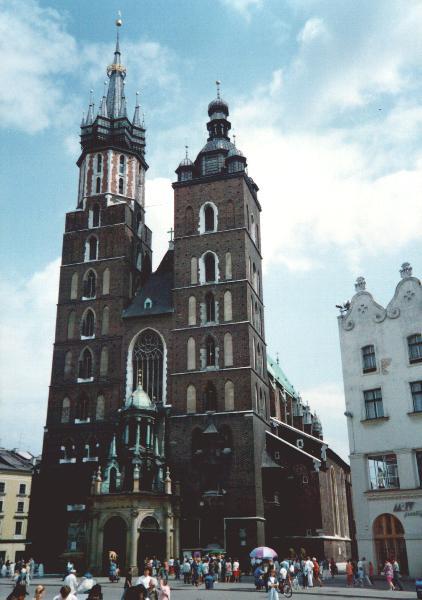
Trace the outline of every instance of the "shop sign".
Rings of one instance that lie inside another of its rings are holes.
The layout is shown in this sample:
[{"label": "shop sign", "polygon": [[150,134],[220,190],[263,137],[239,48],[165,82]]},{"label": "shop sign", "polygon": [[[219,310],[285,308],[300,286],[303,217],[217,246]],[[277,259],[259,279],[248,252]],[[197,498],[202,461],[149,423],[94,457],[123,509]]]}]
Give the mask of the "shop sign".
[{"label": "shop sign", "polygon": [[404,502],[396,503],[394,507],[393,512],[398,513],[396,512],[404,513],[404,518],[413,516],[417,516],[422,517],[422,510],[413,510],[414,506],[415,506],[415,502],[407,501],[409,502]]}]

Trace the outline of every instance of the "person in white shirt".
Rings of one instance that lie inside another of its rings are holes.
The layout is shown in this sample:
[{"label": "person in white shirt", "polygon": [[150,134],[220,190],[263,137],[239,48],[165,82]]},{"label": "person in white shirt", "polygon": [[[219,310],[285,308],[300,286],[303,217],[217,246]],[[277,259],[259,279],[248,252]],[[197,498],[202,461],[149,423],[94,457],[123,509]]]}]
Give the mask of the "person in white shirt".
[{"label": "person in white shirt", "polygon": [[284,582],[286,581],[287,577],[287,568],[286,570],[285,566],[281,566],[280,569],[279,574],[280,572],[280,579]]},{"label": "person in white shirt", "polygon": [[63,582],[64,586],[68,586],[70,588],[71,594],[75,595],[75,597],[77,593],[78,581],[76,575],[76,571],[75,569],[71,569],[70,573],[66,576]]},{"label": "person in white shirt", "polygon": [[279,584],[277,578],[275,569],[272,569],[268,578],[268,600],[279,600],[279,593],[278,595]]},{"label": "person in white shirt", "polygon": [[307,559],[305,562],[304,569],[304,573],[308,580],[308,587],[313,587],[313,571],[314,565],[310,557],[307,557]]},{"label": "person in white shirt", "polygon": [[69,587],[70,586],[65,585],[61,587],[60,592],[59,594],[54,597],[54,600],[77,600],[77,598],[71,591]]},{"label": "person in white shirt", "polygon": [[145,568],[144,570],[144,574],[137,579],[136,585],[142,585],[148,590],[149,590],[151,586],[152,578],[150,574],[150,570],[149,568]]}]

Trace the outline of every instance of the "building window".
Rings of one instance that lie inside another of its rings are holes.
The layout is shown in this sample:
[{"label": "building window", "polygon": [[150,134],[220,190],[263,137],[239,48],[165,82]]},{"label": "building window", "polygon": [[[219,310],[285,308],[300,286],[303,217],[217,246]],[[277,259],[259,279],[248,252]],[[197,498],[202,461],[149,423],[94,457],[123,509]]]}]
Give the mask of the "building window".
[{"label": "building window", "polygon": [[216,362],[216,353],[215,342],[212,336],[208,336],[206,340],[206,365],[207,367],[211,366],[215,366]]},{"label": "building window", "polygon": [[206,321],[209,322],[215,322],[216,318],[215,301],[214,295],[212,292],[208,292],[205,297],[206,309]]},{"label": "building window", "polygon": [[232,259],[231,254],[230,252],[226,252],[225,259],[225,278],[228,280],[232,279]]},{"label": "building window", "polygon": [[232,295],[230,291],[226,291],[224,294],[224,320],[227,321],[231,321],[233,317],[232,312]]},{"label": "building window", "polygon": [[164,348],[161,336],[151,329],[145,329],[138,337],[134,346],[133,353],[133,389],[137,388],[139,373],[142,373],[142,385],[152,401],[159,403],[163,401],[163,390]]},{"label": "building window", "polygon": [[79,370],[78,375],[79,379],[83,379],[84,380],[92,378],[93,374],[93,362],[92,355],[89,349],[87,347],[82,353],[81,357],[79,361]]},{"label": "building window", "polygon": [[101,331],[102,335],[108,335],[109,333],[109,324],[110,310],[108,306],[105,306],[103,310],[102,318]]},{"label": "building window", "polygon": [[395,453],[386,455],[368,456],[369,477],[371,489],[383,489],[398,488],[400,487],[398,474],[397,461]]},{"label": "building window", "polygon": [[108,295],[110,292],[110,269],[106,268],[103,273],[103,289],[102,291],[103,295]]},{"label": "building window", "polygon": [[89,407],[89,401],[88,397],[84,394],[82,394],[79,398],[76,405],[76,418],[80,420],[81,421],[85,421],[88,419]]},{"label": "building window", "polygon": [[422,487],[422,450],[418,450],[420,451],[416,451],[416,461],[418,474],[419,480],[419,486]]},{"label": "building window", "polygon": [[210,232],[215,230],[215,215],[214,210],[212,206],[208,204],[208,205],[205,206],[204,213],[204,226],[205,232]]},{"label": "building window", "polygon": [[101,154],[97,154],[97,163],[96,165],[97,173],[101,173],[102,171],[102,156]]},{"label": "building window", "polygon": [[125,173],[125,157],[124,155],[120,155],[119,164],[119,173],[120,175],[124,175]]},{"label": "building window", "polygon": [[85,260],[88,261],[97,260],[98,256],[98,241],[96,237],[92,236],[87,240],[86,245]]},{"label": "building window", "polygon": [[96,193],[99,194],[101,190],[101,179],[102,178],[98,177],[96,179]]},{"label": "building window", "polygon": [[216,266],[215,255],[209,251],[204,257],[205,277],[205,282],[212,282],[216,281]]},{"label": "building window", "polygon": [[362,355],[363,372],[366,373],[372,372],[376,370],[376,366],[375,349],[373,345],[367,345],[361,349]]},{"label": "building window", "polygon": [[204,407],[206,412],[211,411],[215,412],[217,409],[217,394],[216,389],[213,383],[208,382],[205,389],[204,402]]},{"label": "building window", "polygon": [[364,391],[365,413],[365,419],[373,419],[380,418],[384,416],[381,387],[376,389]]},{"label": "building window", "polygon": [[95,327],[95,316],[94,312],[89,308],[85,313],[82,319],[81,336],[85,338],[90,338],[94,337]]},{"label": "building window", "polygon": [[413,402],[413,408],[414,412],[422,412],[422,381],[417,381],[419,382],[414,382],[410,383],[411,390]]},{"label": "building window", "polygon": [[194,296],[190,296],[188,302],[188,324],[191,325],[195,325],[196,323],[196,299]]},{"label": "building window", "polygon": [[71,286],[70,299],[73,300],[77,299],[78,289],[78,272],[77,274],[76,272],[72,274],[71,282]]},{"label": "building window", "polygon": [[100,226],[100,208],[99,204],[95,204],[93,208],[92,215],[92,226],[95,227],[95,228]]},{"label": "building window", "polygon": [[70,399],[67,397],[65,397],[62,402],[61,415],[61,422],[64,423],[68,423],[70,420]]},{"label": "building window", "polygon": [[410,363],[422,362],[422,334],[415,334],[407,337],[408,343],[409,359]]},{"label": "building window", "polygon": [[192,337],[190,337],[187,342],[187,369],[190,370],[194,370],[196,367],[196,356],[195,339]]},{"label": "building window", "polygon": [[232,381],[228,380],[227,380],[225,384],[225,391],[224,389],[225,397],[225,410],[228,411],[233,411],[234,409],[234,385]]},{"label": "building window", "polygon": [[15,526],[15,535],[22,535],[23,527],[23,522],[21,521],[16,521]]},{"label": "building window", "polygon": [[100,360],[100,376],[103,377],[107,376],[108,370],[108,366],[109,358],[108,349],[107,347],[103,347],[101,351]]},{"label": "building window", "polygon": [[[0,513],[3,513],[3,501],[0,501]],[[1,529],[0,532],[1,534]]]},{"label": "building window", "polygon": [[195,413],[196,411],[196,390],[195,386],[190,384],[187,388],[186,394],[187,408],[186,412],[189,413]]},{"label": "building window", "polygon": [[19,501],[17,504],[17,508],[16,512],[19,513],[23,513],[24,511],[24,503],[23,501]]},{"label": "building window", "polygon": [[124,191],[124,182],[123,178],[119,178],[119,194],[123,195]]},{"label": "building window", "polygon": [[22,483],[19,486],[19,494],[21,495],[25,495],[26,493],[26,484]]},{"label": "building window", "polygon": [[232,336],[229,332],[224,335],[224,364],[226,367],[233,366],[233,347]]},{"label": "building window", "polygon": [[191,260],[191,284],[197,284],[198,280],[198,262],[196,257],[192,257]]},{"label": "building window", "polygon": [[96,275],[94,271],[90,270],[85,276],[84,281],[84,287],[83,294],[84,298],[95,298],[96,296]]},{"label": "building window", "polygon": [[0,493],[3,494],[5,493],[5,482],[0,481]]}]

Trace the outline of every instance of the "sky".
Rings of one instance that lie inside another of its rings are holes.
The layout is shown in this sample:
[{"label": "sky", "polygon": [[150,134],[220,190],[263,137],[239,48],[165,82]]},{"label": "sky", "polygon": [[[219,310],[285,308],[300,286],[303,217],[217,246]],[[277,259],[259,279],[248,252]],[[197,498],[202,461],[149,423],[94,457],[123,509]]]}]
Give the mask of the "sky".
[{"label": "sky", "polygon": [[1,177],[0,268],[0,445],[40,451],[45,420],[54,334],[60,258],[65,213],[76,207],[79,125],[93,89],[97,108],[103,89],[106,65],[112,61],[117,11],[122,11],[121,47],[122,61],[127,67],[126,94],[131,112],[139,90],[147,128],[147,222],[152,229],[155,265],[164,253],[172,220],[172,183],[186,144],[193,159],[206,140],[207,105],[215,96],[215,80],[221,80],[221,95],[228,103],[237,145],[247,157],[249,172],[260,188],[267,352],[278,357],[287,376],[321,418],[326,439],[346,459],[348,454],[336,305],[352,297],[356,276],[365,275],[370,293],[384,306],[392,298],[402,262],[410,261],[416,276],[422,276],[422,146],[422,2],[410,0],[184,0],[0,0],[0,54],[3,58],[0,92],[0,173]]}]

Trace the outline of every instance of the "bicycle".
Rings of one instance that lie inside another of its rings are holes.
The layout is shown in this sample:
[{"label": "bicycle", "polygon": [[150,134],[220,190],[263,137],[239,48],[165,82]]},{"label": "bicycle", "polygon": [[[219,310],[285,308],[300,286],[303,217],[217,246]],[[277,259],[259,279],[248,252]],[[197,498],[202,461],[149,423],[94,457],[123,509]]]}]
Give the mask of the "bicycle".
[{"label": "bicycle", "polygon": [[284,595],[284,597],[289,598],[291,598],[293,593],[292,587],[289,582],[285,581],[287,582],[282,582],[280,583],[279,588],[280,593]]}]

